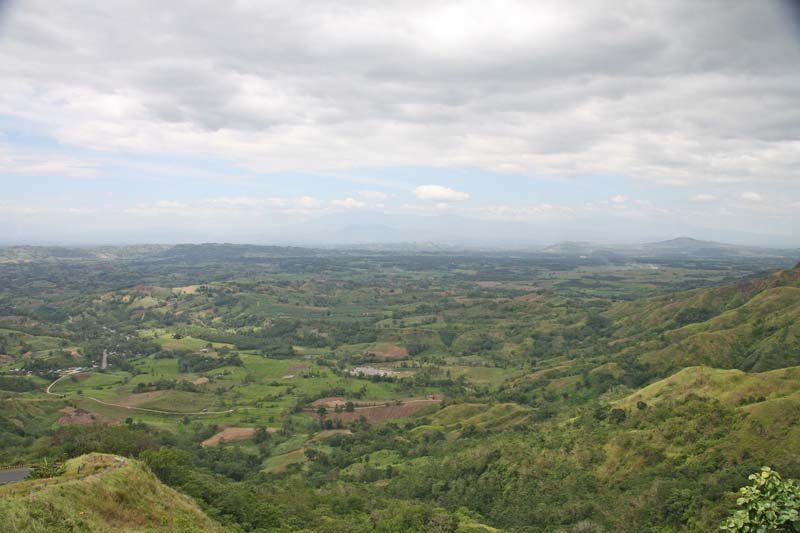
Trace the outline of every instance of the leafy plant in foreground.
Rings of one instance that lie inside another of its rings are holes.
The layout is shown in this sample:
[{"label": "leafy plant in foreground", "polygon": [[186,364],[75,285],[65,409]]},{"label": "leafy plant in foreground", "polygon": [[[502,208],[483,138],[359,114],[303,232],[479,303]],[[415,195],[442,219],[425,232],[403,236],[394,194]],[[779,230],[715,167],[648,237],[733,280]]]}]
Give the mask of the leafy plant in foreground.
[{"label": "leafy plant in foreground", "polygon": [[767,467],[762,467],[761,472],[749,475],[749,479],[753,481],[752,485],[740,489],[741,496],[737,499],[737,505],[742,508],[738,510],[719,527],[722,531],[740,532],[795,532],[800,531],[800,486],[793,480],[783,480],[779,473]]}]

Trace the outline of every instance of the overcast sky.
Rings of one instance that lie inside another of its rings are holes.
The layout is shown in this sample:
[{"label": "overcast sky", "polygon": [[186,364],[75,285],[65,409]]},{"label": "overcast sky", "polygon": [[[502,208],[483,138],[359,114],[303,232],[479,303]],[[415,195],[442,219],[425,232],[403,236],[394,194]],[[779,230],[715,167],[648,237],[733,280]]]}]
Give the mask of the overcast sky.
[{"label": "overcast sky", "polygon": [[524,240],[543,242],[570,239],[628,242],[685,236],[753,243],[800,245],[800,26],[789,2],[732,0],[550,2],[462,1],[146,1],[0,1],[0,243],[192,241],[308,242],[347,237],[351,240]]}]

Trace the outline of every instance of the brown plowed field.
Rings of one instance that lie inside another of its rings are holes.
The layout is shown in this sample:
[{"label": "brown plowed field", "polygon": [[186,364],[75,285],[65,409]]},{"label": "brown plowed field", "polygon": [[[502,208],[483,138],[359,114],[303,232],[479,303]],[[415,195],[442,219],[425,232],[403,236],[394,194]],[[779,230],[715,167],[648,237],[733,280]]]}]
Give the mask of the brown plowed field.
[{"label": "brown plowed field", "polygon": [[244,440],[250,438],[255,434],[256,428],[248,427],[228,427],[222,431],[203,441],[201,445],[204,447],[216,446],[222,441],[229,442],[237,440]]},{"label": "brown plowed field", "polygon": [[395,345],[386,345],[384,346],[375,347],[367,350],[367,355],[371,355],[377,358],[386,360],[397,359],[406,359],[408,356],[408,352],[406,348]]},{"label": "brown plowed field", "polygon": [[[414,400],[398,404],[383,405],[357,408],[351,412],[328,412],[324,418],[334,421],[339,419],[344,423],[354,422],[359,420],[361,416],[364,416],[368,422],[380,422],[410,416],[429,406],[440,404],[441,400],[435,399],[427,399],[423,400]],[[309,409],[305,411],[311,414],[315,414],[315,409]]]},{"label": "brown plowed field", "polygon": [[64,415],[59,418],[57,422],[61,425],[79,425],[108,424],[112,421],[104,416],[94,414],[79,408],[68,406],[60,410]]}]

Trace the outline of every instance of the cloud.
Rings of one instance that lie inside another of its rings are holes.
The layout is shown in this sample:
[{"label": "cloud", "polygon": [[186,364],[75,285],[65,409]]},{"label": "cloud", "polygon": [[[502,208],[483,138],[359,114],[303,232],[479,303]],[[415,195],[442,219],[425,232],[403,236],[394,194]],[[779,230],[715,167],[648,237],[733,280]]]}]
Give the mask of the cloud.
[{"label": "cloud", "polygon": [[477,168],[537,176],[622,175],[666,184],[791,181],[800,159],[800,74],[794,67],[800,60],[800,47],[779,3],[745,2],[732,7],[725,0],[628,3],[608,11],[602,3],[520,2],[509,0],[495,3],[434,1],[340,3],[311,0],[305,10],[278,0],[224,4],[176,0],[166,5],[140,1],[56,3],[44,0],[10,3],[3,29],[0,113],[32,122],[62,144],[93,150],[142,154],[215,155],[254,171],[298,171],[404,165]]},{"label": "cloud", "polygon": [[353,198],[348,197],[348,198],[337,200],[331,202],[332,205],[346,209],[354,209],[363,208],[368,205],[364,202],[360,201]]},{"label": "cloud", "polygon": [[765,198],[761,194],[750,191],[746,191],[748,192],[743,192],[740,196],[743,200],[754,203],[759,203],[763,202]]},{"label": "cloud", "polygon": [[708,203],[713,202],[717,200],[716,196],[710,194],[706,194],[700,193],[702,194],[697,194],[690,197],[689,201],[693,203]]},{"label": "cloud", "polygon": [[14,175],[26,177],[35,176],[54,176],[76,178],[89,178],[97,175],[97,164],[92,161],[64,154],[55,150],[32,149],[27,147],[20,147],[0,142],[0,173],[7,176]]},{"label": "cloud", "polygon": [[[307,0],[304,10],[279,0],[219,2],[130,0],[112,2],[26,0],[6,3],[0,30],[0,176],[4,199],[18,206],[49,193],[81,208],[102,209],[111,190],[118,207],[168,228],[178,217],[190,227],[205,216],[209,232],[238,216],[247,231],[259,231],[248,217],[259,217],[259,224],[349,212],[363,204],[372,211],[522,220],[559,216],[670,217],[671,228],[696,215],[700,228],[722,225],[744,231],[800,233],[800,218],[790,216],[800,197],[796,170],[800,164],[800,52],[791,20],[776,2],[730,2],[726,0],[621,3],[610,10],[601,2],[435,0],[394,2]],[[434,183],[466,183],[491,179],[491,202],[469,185],[472,196]],[[413,207],[401,206],[389,192],[412,190],[418,200]],[[90,178],[76,188],[58,187],[63,178]],[[579,180],[590,185],[580,190],[582,206],[567,186]],[[320,198],[295,196],[297,190],[313,191]],[[654,205],[641,205],[633,198],[652,198]],[[335,178],[320,188],[310,181]]]},{"label": "cloud", "polygon": [[313,197],[304,196],[293,198],[271,197],[239,196],[237,197],[218,197],[197,199],[189,201],[163,200],[141,204],[137,206],[123,208],[122,211],[127,214],[158,217],[168,217],[172,216],[187,217],[230,217],[279,213],[283,215],[298,215],[303,216],[315,213],[324,213],[325,211],[321,203]]},{"label": "cloud", "polygon": [[416,187],[414,193],[417,199],[434,201],[442,203],[446,203],[462,201],[469,198],[469,194],[465,192],[454,190],[454,189],[439,185],[424,185]]}]

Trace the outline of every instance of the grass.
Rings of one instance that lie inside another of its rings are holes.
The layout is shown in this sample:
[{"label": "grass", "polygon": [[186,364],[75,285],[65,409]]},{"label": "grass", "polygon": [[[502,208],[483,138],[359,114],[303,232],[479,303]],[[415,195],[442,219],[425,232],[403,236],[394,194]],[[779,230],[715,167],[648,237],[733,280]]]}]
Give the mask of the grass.
[{"label": "grass", "polygon": [[640,401],[653,405],[666,401],[671,401],[683,398],[690,394],[716,399],[724,403],[737,406],[743,403],[757,403],[750,400],[773,400],[793,394],[800,389],[800,367],[793,367],[760,373],[747,373],[734,369],[720,369],[699,366],[686,368],[667,378],[654,383],[619,401],[618,405],[623,408],[632,408]]},{"label": "grass", "polygon": [[451,378],[456,379],[463,375],[470,383],[481,385],[488,385],[495,388],[508,379],[522,374],[523,372],[518,369],[514,369],[474,366],[447,366],[442,369],[450,372]]},{"label": "grass", "polygon": [[268,473],[279,473],[285,471],[288,466],[292,464],[302,463],[307,461],[305,454],[305,449],[301,448],[284,454],[271,456],[264,461],[262,471]]},{"label": "grass", "polygon": [[8,531],[30,532],[75,531],[105,532],[110,531],[165,531],[224,531],[219,525],[204,514],[191,499],[165,486],[143,465],[135,461],[110,455],[93,453],[70,460],[65,465],[65,472],[57,478],[27,481],[0,487],[0,520]]},{"label": "grass", "polygon": [[531,412],[529,408],[513,403],[494,404],[490,405],[484,404],[464,404],[456,404],[443,408],[427,418],[431,421],[432,429],[440,427],[456,436],[461,429],[471,426],[480,431],[497,431],[513,427],[527,422]]}]

